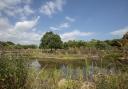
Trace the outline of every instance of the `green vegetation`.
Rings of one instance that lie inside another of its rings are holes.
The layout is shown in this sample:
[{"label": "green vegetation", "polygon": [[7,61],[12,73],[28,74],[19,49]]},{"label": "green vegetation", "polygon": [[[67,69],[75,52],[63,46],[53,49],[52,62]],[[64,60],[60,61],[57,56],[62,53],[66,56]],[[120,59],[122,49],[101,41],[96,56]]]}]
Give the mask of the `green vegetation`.
[{"label": "green vegetation", "polygon": [[51,49],[52,52],[52,49],[60,49],[62,47],[62,43],[61,39],[59,35],[55,34],[52,32],[46,32],[45,34],[41,39],[41,41],[40,48],[44,48]]},{"label": "green vegetation", "polygon": [[86,42],[81,40],[79,41],[74,41],[76,40],[71,41],[71,40],[67,42],[65,42],[63,43],[63,47],[64,49],[71,48],[78,48],[82,47],[87,48],[94,48],[102,50],[110,49],[115,48],[127,47],[128,49],[128,36],[127,38],[128,34],[127,32],[123,37],[122,39],[118,39],[108,40],[102,41],[93,39],[90,41]]},{"label": "green vegetation", "polygon": [[29,45],[25,45],[17,44],[14,43],[9,41],[5,42],[4,41],[0,41],[0,49],[34,49],[38,48],[38,46],[33,44]]},{"label": "green vegetation", "polygon": [[7,54],[3,52],[2,51],[0,58],[0,89],[24,89],[26,88],[25,83],[26,85],[26,80],[28,76],[27,77],[28,72],[26,71],[28,71],[27,64],[27,60],[24,60],[21,55],[13,55]]},{"label": "green vegetation", "polygon": [[[40,70],[41,71],[36,70],[33,66],[32,68],[26,67],[29,65],[27,64],[29,60],[24,59],[23,55],[19,53],[9,54],[11,53],[4,53],[4,51],[1,55],[0,68],[0,89],[127,89],[128,87],[128,73],[127,71],[123,72],[124,71],[119,71],[113,74],[109,73],[108,74],[101,71],[103,69],[99,67],[99,69],[94,69],[93,77],[91,71],[93,71],[90,63],[89,60],[85,60],[83,61],[84,63],[83,67],[78,66],[76,67],[73,66],[69,64],[67,65],[61,65],[61,67],[53,66],[55,67],[49,67],[48,68],[49,64],[45,64]],[[112,55],[114,56],[110,55],[107,58],[113,57],[111,58],[117,58],[117,55],[115,54]],[[105,59],[102,62],[103,64],[106,59]]]},{"label": "green vegetation", "polygon": [[[128,32],[120,39],[107,40],[103,41],[93,39],[90,41],[86,41],[80,40],[76,41],[74,40],[70,40],[67,42],[62,42],[60,36],[52,32],[46,32],[42,38],[41,37],[41,42],[39,46],[39,48],[48,49],[63,49],[78,48],[94,48],[98,49],[103,50],[109,49],[116,48],[120,49],[123,48],[127,49],[128,47]],[[34,49],[38,48],[38,46],[33,44],[29,45],[25,45],[17,44],[14,43],[9,41],[5,42],[0,41],[0,48],[11,49]]]},{"label": "green vegetation", "polygon": [[[93,39],[93,40],[87,42],[83,41],[75,41],[62,42],[60,36],[51,32],[47,32],[42,38],[41,40],[40,49],[35,45],[27,45],[15,44],[12,42],[0,42],[0,89],[128,89],[128,33],[125,34],[122,39],[118,39],[102,41]],[[36,65],[38,61],[41,66],[41,68],[37,69],[36,67],[31,65],[33,60],[34,61],[37,60]]]}]

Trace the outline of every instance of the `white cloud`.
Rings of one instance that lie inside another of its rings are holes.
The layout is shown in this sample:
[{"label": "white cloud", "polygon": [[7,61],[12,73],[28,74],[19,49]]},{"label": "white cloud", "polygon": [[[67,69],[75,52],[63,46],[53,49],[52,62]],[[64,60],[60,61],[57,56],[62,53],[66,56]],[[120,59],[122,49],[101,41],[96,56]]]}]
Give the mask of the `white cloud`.
[{"label": "white cloud", "polygon": [[71,22],[74,22],[75,20],[76,19],[66,16],[65,19]]},{"label": "white cloud", "polygon": [[69,27],[69,23],[66,22],[59,25],[61,26],[58,27],[63,28],[68,28]]},{"label": "white cloud", "polygon": [[92,32],[81,32],[78,30],[73,30],[75,31],[65,33],[60,35],[63,41],[74,40],[78,37],[83,36],[89,36],[93,34]]},{"label": "white cloud", "polygon": [[21,0],[0,0],[0,10],[2,10],[6,9],[10,7],[12,8],[14,5],[21,3]]},{"label": "white cloud", "polygon": [[53,31],[58,31],[66,29],[70,27],[70,23],[75,21],[75,19],[71,18],[67,16],[65,17],[66,21],[54,27],[54,26],[48,28]]},{"label": "white cloud", "polygon": [[54,0],[52,1],[48,1],[44,4],[41,6],[40,11],[42,13],[46,15],[51,16],[51,15],[56,13],[58,11],[62,11],[63,7],[65,3],[65,0]]},{"label": "white cloud", "polygon": [[34,12],[30,7],[29,5],[25,5],[23,9],[23,12],[27,14],[27,15],[35,13]]},{"label": "white cloud", "polygon": [[59,28],[53,27],[49,27],[50,30],[55,31],[59,30]]},{"label": "white cloud", "polygon": [[11,27],[11,26],[9,22],[8,18],[2,17],[0,17],[0,30],[5,30]]},{"label": "white cloud", "polygon": [[0,0],[0,10],[12,8],[15,8],[13,7],[22,3],[25,4],[29,4],[33,1],[31,0]]},{"label": "white cloud", "polygon": [[15,25],[14,29],[15,31],[18,30],[22,31],[27,30],[29,30],[33,28],[34,26],[35,28],[35,24],[36,25],[38,20],[39,20],[40,17],[38,16],[35,20],[27,21],[17,22]]},{"label": "white cloud", "polygon": [[[31,20],[27,20],[19,22],[16,22],[15,25],[9,25],[9,28],[6,28],[2,30],[1,29],[0,27],[0,34],[1,32],[0,36],[0,40],[6,41],[10,40],[8,41],[12,41],[16,43],[29,44],[39,44],[40,39],[42,35],[43,34],[36,33],[38,32],[33,31],[33,28],[34,30],[38,22],[39,18],[38,16],[36,19]],[[9,23],[7,20],[5,23],[5,26],[9,24]]]},{"label": "white cloud", "polygon": [[28,16],[34,13],[34,10],[31,9],[29,5],[26,5],[22,8],[18,7],[19,8],[15,9],[16,7],[11,9],[8,9],[4,10],[4,14],[5,13],[10,16],[13,16],[18,15],[22,17],[24,16]]},{"label": "white cloud", "polygon": [[109,33],[112,35],[119,36],[123,36],[127,31],[128,33],[128,27],[127,27],[120,29]]},{"label": "white cloud", "polygon": [[24,17],[34,13],[34,10],[30,8],[30,3],[33,1],[31,0],[0,0],[0,11],[2,15],[3,13],[9,16],[16,16],[17,15],[23,17],[24,15]]},{"label": "white cloud", "polygon": [[62,23],[56,27],[49,27],[50,30],[55,31],[59,31],[70,27],[69,23],[67,22],[63,22],[65,23]]}]

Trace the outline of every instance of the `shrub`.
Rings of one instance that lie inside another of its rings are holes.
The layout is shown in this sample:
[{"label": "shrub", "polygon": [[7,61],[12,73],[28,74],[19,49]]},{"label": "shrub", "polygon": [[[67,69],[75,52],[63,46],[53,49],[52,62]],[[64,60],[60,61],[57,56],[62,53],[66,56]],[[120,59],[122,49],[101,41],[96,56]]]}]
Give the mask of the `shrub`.
[{"label": "shrub", "polygon": [[4,53],[2,55],[1,53],[0,62],[0,89],[25,89],[25,87],[27,76],[27,62],[19,56],[20,57],[17,57],[13,55],[8,55]]}]

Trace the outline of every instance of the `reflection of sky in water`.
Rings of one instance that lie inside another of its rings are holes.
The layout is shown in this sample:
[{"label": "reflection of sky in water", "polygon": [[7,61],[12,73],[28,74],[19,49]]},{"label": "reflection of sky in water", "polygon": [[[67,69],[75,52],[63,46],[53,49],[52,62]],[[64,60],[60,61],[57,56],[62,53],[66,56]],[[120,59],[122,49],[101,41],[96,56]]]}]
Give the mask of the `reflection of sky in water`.
[{"label": "reflection of sky in water", "polygon": [[63,78],[66,78],[68,71],[66,70],[68,70],[67,66],[63,65],[61,67],[61,74]]},{"label": "reflection of sky in water", "polygon": [[37,61],[39,60],[33,60],[30,66],[33,68],[37,69],[37,70],[41,68],[41,66],[39,62]]},{"label": "reflection of sky in water", "polygon": [[[76,80],[80,78],[82,75],[82,79],[85,80],[90,79],[88,80],[93,80],[93,75],[98,73],[107,74],[107,72],[108,74],[107,69],[101,68],[98,67],[93,64],[93,61],[92,64],[86,68],[86,65],[85,65],[82,67],[74,67],[76,68],[72,67],[70,66],[72,65],[64,65],[64,64],[60,66],[61,67],[57,70],[59,70],[61,74],[60,73],[60,77],[64,78],[68,78],[69,79],[70,78],[74,80]],[[37,61],[39,60],[33,60],[30,65],[30,66],[36,70],[40,70],[41,68],[41,64]],[[49,71],[49,75],[51,75],[51,71],[49,69],[45,69]],[[111,71],[110,69],[109,71]],[[54,68],[53,69],[54,71]]]},{"label": "reflection of sky in water", "polygon": [[[70,67],[66,65],[62,65],[60,69],[61,71],[61,76],[64,78],[79,79],[81,73],[82,73],[83,79],[86,80],[87,74],[86,75],[87,70],[86,72],[86,68],[84,65],[81,69],[80,67],[76,68]],[[89,73],[88,78],[90,75],[92,79],[93,71],[92,73],[93,68],[92,70],[93,67],[90,67],[89,72],[91,72],[91,76]]]},{"label": "reflection of sky in water", "polygon": [[71,67],[67,65],[62,65],[60,69],[61,73],[61,77],[66,78],[70,78],[75,80],[80,78],[81,73],[82,75],[83,80],[85,80],[90,79],[88,80],[93,81],[93,76],[98,73],[104,74],[108,74],[110,72],[107,72],[107,69],[101,68],[94,66],[93,62],[88,68],[87,70],[86,66],[83,66],[81,69],[80,67],[76,68]]}]

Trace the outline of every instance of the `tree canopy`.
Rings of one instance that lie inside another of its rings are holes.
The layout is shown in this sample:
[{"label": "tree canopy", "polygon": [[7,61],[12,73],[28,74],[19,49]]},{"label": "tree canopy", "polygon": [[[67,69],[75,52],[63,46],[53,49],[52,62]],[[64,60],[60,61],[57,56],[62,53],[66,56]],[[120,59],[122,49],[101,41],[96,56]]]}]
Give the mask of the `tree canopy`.
[{"label": "tree canopy", "polygon": [[49,49],[50,47],[51,51],[53,49],[58,49],[62,47],[62,42],[60,36],[52,32],[46,32],[42,38],[41,39],[40,48],[48,48]]},{"label": "tree canopy", "polygon": [[5,41],[0,41],[0,48],[10,49],[14,49],[12,48],[17,49],[30,49],[28,48],[33,49],[39,48],[37,47],[39,46],[32,44],[28,44],[30,45],[25,44],[27,45],[20,44],[16,44],[10,41],[4,42]]}]

